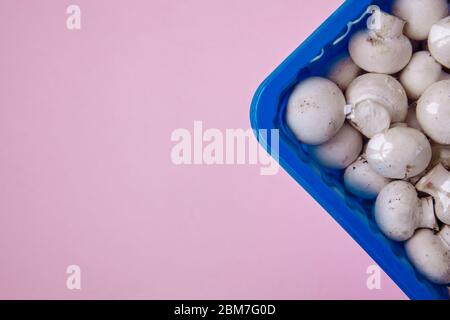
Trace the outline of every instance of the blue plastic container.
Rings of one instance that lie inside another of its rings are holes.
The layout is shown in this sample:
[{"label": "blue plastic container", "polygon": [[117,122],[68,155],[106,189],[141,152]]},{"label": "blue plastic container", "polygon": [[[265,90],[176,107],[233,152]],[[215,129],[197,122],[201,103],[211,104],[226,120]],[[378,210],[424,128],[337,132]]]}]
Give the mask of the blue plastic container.
[{"label": "blue plastic container", "polygon": [[[348,54],[347,50],[349,38],[355,31],[366,27],[367,10],[370,5],[376,5],[389,13],[393,0],[348,0],[330,17],[261,84],[253,99],[250,113],[251,123],[254,130],[267,129],[279,129],[279,153],[273,155],[278,158],[281,165],[298,183],[318,201],[321,205],[379,265],[411,299],[449,299],[446,287],[433,284],[417,272],[407,259],[403,244],[390,241],[379,231],[372,214],[373,202],[363,201],[346,192],[342,179],[343,171],[325,169],[313,161],[308,154],[308,147],[297,140],[286,126],[284,115],[287,100],[294,86],[300,81],[311,76],[325,76],[333,62],[342,56]],[[260,135],[257,140],[271,153],[270,135],[266,137]]]}]

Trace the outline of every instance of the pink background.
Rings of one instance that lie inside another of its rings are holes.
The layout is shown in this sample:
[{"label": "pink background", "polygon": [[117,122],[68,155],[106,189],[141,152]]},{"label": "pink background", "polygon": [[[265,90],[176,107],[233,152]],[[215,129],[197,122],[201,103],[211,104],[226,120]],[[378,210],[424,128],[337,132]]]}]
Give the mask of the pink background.
[{"label": "pink background", "polygon": [[[0,220],[0,298],[54,298],[239,299],[406,298],[384,273],[381,290],[369,291],[366,286],[366,268],[374,262],[283,170],[276,176],[259,176],[259,166],[174,166],[170,160],[171,132],[178,128],[192,129],[194,120],[202,120],[205,128],[249,128],[249,107],[253,93],[261,81],[327,17],[341,4],[339,0],[103,0],[49,1],[0,0]],[[69,31],[66,27],[66,7],[74,2],[82,9],[82,31]],[[78,264],[82,271],[82,291],[66,289],[66,266]]]}]

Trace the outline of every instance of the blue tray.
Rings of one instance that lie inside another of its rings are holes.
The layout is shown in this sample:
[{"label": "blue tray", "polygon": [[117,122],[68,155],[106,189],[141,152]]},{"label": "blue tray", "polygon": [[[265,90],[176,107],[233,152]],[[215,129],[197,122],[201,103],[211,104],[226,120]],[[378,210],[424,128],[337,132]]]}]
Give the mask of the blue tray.
[{"label": "blue tray", "polygon": [[257,135],[259,143],[279,161],[281,165],[353,238],[378,264],[411,299],[449,299],[446,287],[432,284],[415,270],[408,260],[402,244],[388,240],[379,230],[373,218],[372,212],[373,202],[363,201],[353,196],[345,190],[342,178],[343,171],[325,169],[313,161],[308,154],[308,146],[297,141],[286,125],[283,115],[290,92],[298,82],[310,76],[325,76],[333,62],[343,55],[347,55],[348,40],[355,31],[365,27],[368,15],[365,13],[370,5],[376,5],[389,13],[393,0],[348,0],[330,17],[261,84],[253,99],[250,112],[251,124],[256,133],[261,129],[279,129],[279,154],[272,153],[270,135]]}]

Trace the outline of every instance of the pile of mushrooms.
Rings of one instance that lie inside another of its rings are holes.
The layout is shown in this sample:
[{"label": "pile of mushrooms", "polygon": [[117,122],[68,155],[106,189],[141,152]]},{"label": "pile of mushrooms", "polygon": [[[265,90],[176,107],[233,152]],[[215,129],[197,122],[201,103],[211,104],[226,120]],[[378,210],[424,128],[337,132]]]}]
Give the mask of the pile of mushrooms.
[{"label": "pile of mushrooms", "polygon": [[449,5],[447,0],[395,0],[390,14],[376,9],[368,20],[367,28],[352,34],[349,44],[349,56],[341,59],[333,65],[327,77],[310,77],[297,84],[288,100],[285,116],[286,124],[300,142],[309,145],[310,156],[323,167],[342,170],[344,185],[351,195],[373,202],[373,216],[380,230],[390,240],[403,242],[408,258],[418,271],[434,283],[450,286],[450,71],[450,26]]}]

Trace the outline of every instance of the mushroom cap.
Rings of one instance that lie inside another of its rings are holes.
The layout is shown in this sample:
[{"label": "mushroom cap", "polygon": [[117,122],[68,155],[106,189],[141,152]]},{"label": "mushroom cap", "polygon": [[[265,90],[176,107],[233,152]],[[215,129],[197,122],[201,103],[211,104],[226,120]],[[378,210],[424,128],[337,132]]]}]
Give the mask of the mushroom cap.
[{"label": "mushroom cap", "polygon": [[346,122],[336,135],[328,141],[323,144],[316,146],[311,146],[310,151],[311,155],[323,166],[334,169],[344,169],[354,161],[359,155],[362,149],[363,141],[361,134],[347,123]]},{"label": "mushroom cap", "polygon": [[442,71],[442,67],[432,56],[428,51],[420,51],[413,54],[411,61],[401,73],[399,79],[410,99],[417,100],[428,87],[439,80]]},{"label": "mushroom cap", "polygon": [[383,177],[375,172],[369,165],[367,161],[364,156],[360,156],[357,160],[347,167],[344,174],[344,183],[348,191],[354,195],[359,197],[363,199],[375,199],[379,193],[391,180]]},{"label": "mushroom cap", "polygon": [[407,182],[403,181],[393,181],[382,189],[377,198],[375,205],[375,219],[381,231],[390,239],[396,241],[404,241],[410,238],[414,233],[419,223],[417,215],[418,207],[418,197],[414,186]]},{"label": "mushroom cap", "polygon": [[401,122],[405,120],[408,110],[408,99],[405,91],[400,82],[391,76],[383,74],[371,73],[367,73],[356,78],[349,86],[346,91],[346,98],[348,103],[355,106],[364,101],[371,101],[384,107],[389,113],[392,122]]},{"label": "mushroom cap", "polygon": [[348,86],[356,77],[360,75],[362,71],[353,61],[350,57],[344,57],[337,61],[332,67],[329,73],[328,78],[332,81],[338,85],[341,90],[345,90]]},{"label": "mushroom cap", "polygon": [[402,70],[408,63],[412,55],[412,46],[409,40],[405,37],[400,37],[397,39],[380,40],[370,35],[369,31],[359,31],[352,36],[349,46],[349,51],[352,58],[359,67],[368,72],[390,74],[396,73]]},{"label": "mushroom cap", "polygon": [[416,111],[418,121],[426,134],[437,143],[446,145],[450,144],[450,80],[445,80],[434,83],[426,90],[418,101]]},{"label": "mushroom cap", "polygon": [[436,60],[441,64],[447,68],[450,68],[450,16],[441,20],[433,25],[430,32],[428,40],[428,46],[431,53]]},{"label": "mushroom cap", "polygon": [[431,159],[431,145],[425,136],[419,131],[415,129],[406,127],[396,127],[388,130],[384,133],[378,134],[369,140],[366,151],[369,164],[375,172],[385,177],[395,179],[407,179],[418,175],[426,169]]},{"label": "mushroom cap", "polygon": [[314,145],[321,144],[331,139],[341,128],[345,120],[345,98],[338,86],[328,79],[317,77],[312,77],[303,81],[296,86],[289,98],[286,111],[285,117],[287,124],[297,138],[304,143]]},{"label": "mushroom cap", "polygon": [[419,40],[424,40],[427,38],[433,24],[440,20],[448,15],[448,5],[447,0],[396,0],[393,4],[392,9],[392,13],[398,17],[406,21],[404,32],[410,39]]},{"label": "mushroom cap", "polygon": [[428,229],[421,229],[416,232],[412,238],[405,243],[405,248],[408,258],[418,271],[431,281],[438,284],[446,284],[450,283],[450,243],[446,242],[442,233],[444,232],[448,233],[449,227],[445,226],[439,235],[435,235],[433,231]]},{"label": "mushroom cap", "polygon": [[[368,72],[391,74],[401,71],[408,63],[411,58],[413,49],[410,40],[401,33],[404,25],[404,21],[386,13],[382,12],[379,16],[379,25],[378,29],[366,30],[362,30],[356,33],[351,37],[349,45],[349,52],[354,62],[361,68]],[[375,27],[378,24],[374,23]]]}]

